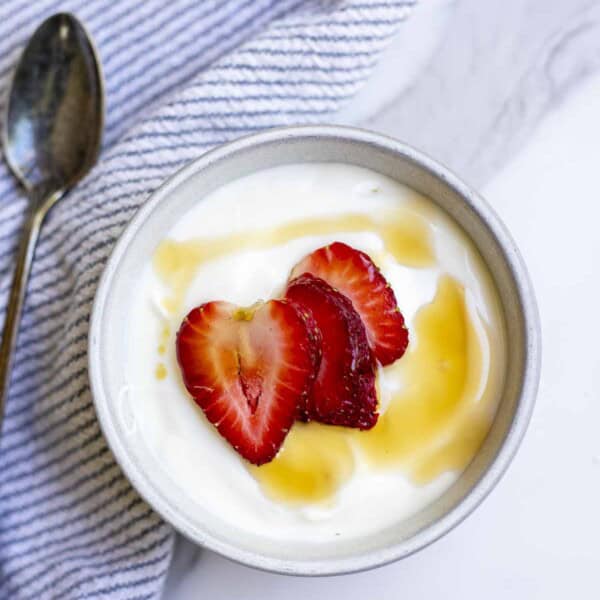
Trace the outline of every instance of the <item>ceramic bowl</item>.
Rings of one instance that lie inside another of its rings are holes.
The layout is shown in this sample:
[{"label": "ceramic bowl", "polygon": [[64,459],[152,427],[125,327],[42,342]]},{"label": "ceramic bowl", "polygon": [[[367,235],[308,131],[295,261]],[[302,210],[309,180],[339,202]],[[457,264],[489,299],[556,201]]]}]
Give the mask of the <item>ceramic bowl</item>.
[{"label": "ceramic bowl", "polygon": [[[312,126],[272,130],[241,139],[210,151],[175,174],[153,193],[129,224],[117,244],[103,274],[94,302],[89,341],[89,371],[97,414],[106,439],[126,475],[149,504],[187,538],[236,561],[270,571],[301,575],[343,574],[378,566],[404,557],[430,544],[462,521],[493,489],[512,459],[527,428],[536,395],[540,366],[540,338],[538,316],[534,295],[523,261],[510,235],[486,202],[450,171],[423,154],[395,140],[362,130],[327,126]],[[124,361],[128,300],[141,268],[152,254],[156,244],[184,213],[211,191],[232,180],[267,167],[309,161],[349,163],[377,171],[421,192],[448,213],[471,238],[491,272],[504,312],[509,351],[502,397],[493,425],[480,450],[456,483],[439,499],[410,518],[373,535],[359,539],[293,547],[248,534],[220,520],[218,515],[208,514],[181,494],[153,463],[136,433],[135,420],[121,394],[125,384]]]}]

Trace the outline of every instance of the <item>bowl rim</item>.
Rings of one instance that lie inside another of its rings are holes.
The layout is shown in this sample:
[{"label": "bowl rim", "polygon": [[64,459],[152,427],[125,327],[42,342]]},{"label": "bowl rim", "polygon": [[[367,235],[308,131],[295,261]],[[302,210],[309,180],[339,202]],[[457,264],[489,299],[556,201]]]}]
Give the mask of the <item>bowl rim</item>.
[{"label": "bowl rim", "polygon": [[[541,335],[539,315],[532,285],[522,257],[508,230],[488,203],[449,169],[418,150],[391,137],[357,128],[333,125],[310,125],[277,128],[249,135],[217,147],[189,163],[169,177],[150,195],[125,228],[112,251],[99,282],[92,308],[88,338],[88,369],[93,400],[102,432],[117,462],[135,489],[161,517],[187,538],[238,563],[263,570],[283,574],[315,576],[347,574],[382,566],[408,556],[429,545],[456,527],[485,499],[502,477],[516,453],[526,431],[534,408],[541,367]],[[184,181],[218,161],[226,160],[229,156],[256,146],[291,139],[324,138],[363,144],[394,154],[417,165],[455,191],[467,207],[488,229],[502,250],[518,293],[524,327],[523,382],[512,421],[497,454],[485,472],[454,508],[410,537],[382,549],[369,550],[361,554],[336,558],[300,561],[271,557],[245,549],[219,539],[207,532],[191,534],[186,519],[174,510],[146,479],[143,470],[138,468],[117,433],[104,389],[100,365],[99,343],[106,304],[111,292],[111,282],[132,240],[159,203]]]}]

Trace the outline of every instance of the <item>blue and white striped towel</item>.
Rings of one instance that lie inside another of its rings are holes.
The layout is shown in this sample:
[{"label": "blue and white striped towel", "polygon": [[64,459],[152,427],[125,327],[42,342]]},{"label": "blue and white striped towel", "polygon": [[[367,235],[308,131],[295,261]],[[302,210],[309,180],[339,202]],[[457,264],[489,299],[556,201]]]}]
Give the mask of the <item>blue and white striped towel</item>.
[{"label": "blue and white striped towel", "polygon": [[[98,45],[106,77],[107,121],[102,159],[93,172],[52,211],[41,235],[31,277],[0,448],[0,598],[159,598],[171,557],[174,534],[136,493],[121,473],[105,443],[96,420],[87,378],[86,343],[90,308],[100,273],[119,233],[146,197],[164,178],[211,147],[256,130],[279,125],[325,121],[355,93],[368,76],[380,53],[415,0],[64,0],[4,0],[0,5],[0,92],[5,92],[20,51],[35,27],[54,11],[72,11],[87,25]],[[4,309],[14,253],[25,203],[4,163],[0,167],[0,306]]]}]

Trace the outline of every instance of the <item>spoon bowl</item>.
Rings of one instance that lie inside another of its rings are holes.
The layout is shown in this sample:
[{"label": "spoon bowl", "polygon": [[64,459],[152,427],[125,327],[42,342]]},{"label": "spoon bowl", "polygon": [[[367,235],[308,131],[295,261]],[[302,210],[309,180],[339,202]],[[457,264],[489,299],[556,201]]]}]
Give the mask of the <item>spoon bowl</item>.
[{"label": "spoon bowl", "polygon": [[24,51],[15,72],[7,108],[3,138],[5,157],[13,172],[28,190],[42,184],[52,184],[58,189],[71,187],[87,173],[96,160],[100,149],[103,120],[103,95],[100,68],[91,40],[80,22],[73,15],[62,13],[51,16],[39,26]]},{"label": "spoon bowl", "polygon": [[50,17],[38,27],[24,50],[16,69],[9,96],[2,137],[5,157],[11,169],[27,192],[30,200],[17,256],[0,349],[0,428],[2,421],[6,397],[9,385],[12,360],[29,273],[40,228],[49,209],[69,189],[88,173],[95,162],[100,150],[104,116],[104,103],[102,74],[93,43],[82,25],[72,14],[60,13]]}]

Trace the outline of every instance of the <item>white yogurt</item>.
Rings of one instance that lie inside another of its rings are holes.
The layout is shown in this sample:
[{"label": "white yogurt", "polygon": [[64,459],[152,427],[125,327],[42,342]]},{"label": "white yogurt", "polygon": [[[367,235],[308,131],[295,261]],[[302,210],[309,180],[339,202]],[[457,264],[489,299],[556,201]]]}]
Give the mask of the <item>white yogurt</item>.
[{"label": "white yogurt", "polygon": [[[372,533],[410,516],[442,494],[460,475],[449,471],[423,487],[415,484],[397,470],[373,470],[359,459],[353,477],[327,505],[295,507],[269,500],[247,469],[242,458],[222,439],[189,397],[182,385],[174,351],[174,334],[182,317],[193,307],[210,300],[226,300],[244,306],[279,294],[294,264],[313,249],[338,239],[375,256],[382,256],[383,240],[375,233],[345,233],[326,236],[306,236],[269,249],[233,253],[203,264],[189,287],[182,310],[169,321],[171,332],[165,356],[158,356],[157,344],[166,316],[159,305],[166,292],[151,266],[151,256],[132,297],[127,370],[129,377],[129,397],[135,425],[150,452],[180,490],[208,512],[247,532],[290,542],[330,540],[341,534],[346,538]],[[408,268],[387,257],[379,264],[395,291],[409,328],[418,309],[432,300],[440,274],[449,273],[465,286],[469,308],[481,341],[487,367],[500,364],[504,353],[502,327],[497,301],[484,265],[463,233],[443,212],[414,191],[376,173],[350,165],[309,163],[268,169],[232,182],[205,197],[164,236],[179,241],[268,228],[304,218],[359,213],[372,215],[403,205],[422,206],[431,225],[438,262],[433,268]],[[167,377],[159,382],[153,372],[159,360],[167,366]]]}]

